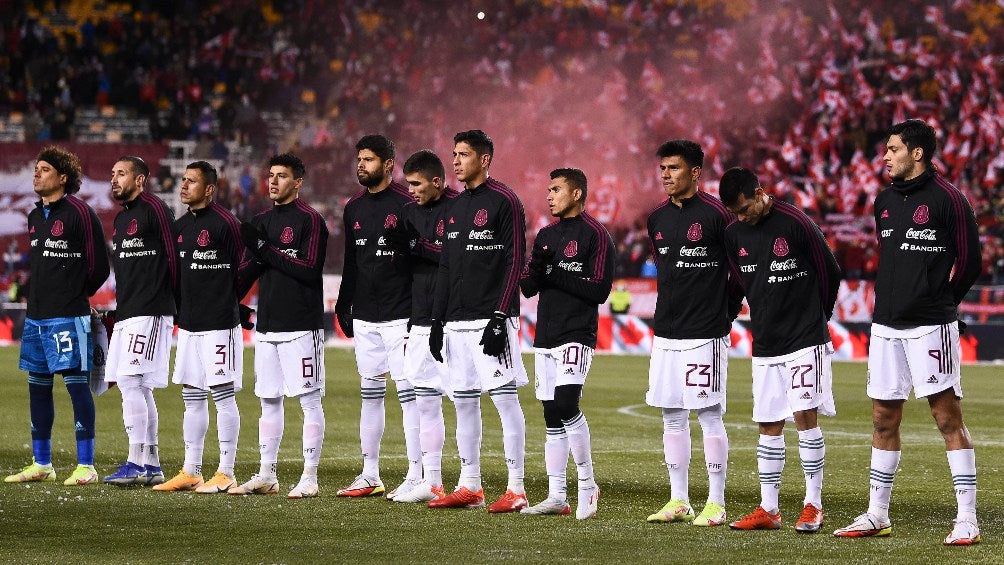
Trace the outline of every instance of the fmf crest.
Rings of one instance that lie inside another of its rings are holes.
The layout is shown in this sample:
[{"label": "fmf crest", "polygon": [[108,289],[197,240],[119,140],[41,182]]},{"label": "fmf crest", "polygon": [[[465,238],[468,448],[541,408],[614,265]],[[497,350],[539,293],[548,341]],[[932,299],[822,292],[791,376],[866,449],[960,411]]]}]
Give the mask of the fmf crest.
[{"label": "fmf crest", "polygon": [[488,220],[488,215],[487,210],[482,208],[477,211],[474,220],[474,224],[479,227],[486,225]]},{"label": "fmf crest", "polygon": [[138,220],[134,218],[129,223],[126,230],[127,235],[135,235],[138,230]]},{"label": "fmf crest", "polygon": [[384,225],[384,229],[389,229],[396,228],[398,220],[397,216],[394,214],[388,214],[385,219]]},{"label": "fmf crest", "polygon": [[280,235],[280,242],[284,244],[288,244],[292,242],[294,238],[294,233],[292,228],[286,225],[283,229]]},{"label": "fmf crest", "polygon": [[928,206],[923,204],[917,207],[913,215],[913,222],[919,225],[926,224],[930,219]]},{"label": "fmf crest", "polygon": [[569,258],[573,257],[578,253],[577,245],[577,241],[571,239],[567,244],[564,250],[564,255]]},{"label": "fmf crest", "polygon": [[199,234],[197,238],[197,244],[201,247],[207,247],[210,243],[210,239],[208,231],[204,229]]},{"label": "fmf crest", "polygon": [[778,257],[783,257],[789,254],[789,247],[784,237],[780,237],[775,240],[773,247],[773,251],[774,255]]},{"label": "fmf crest", "polygon": [[51,235],[57,237],[62,236],[64,232],[64,223],[60,220],[56,220],[52,226],[51,231]]},{"label": "fmf crest", "polygon": [[703,235],[702,232],[702,228],[700,224],[695,222],[689,228],[687,232],[687,238],[689,241],[696,242],[701,240]]},{"label": "fmf crest", "polygon": [[444,235],[445,231],[445,221],[441,218],[436,225],[436,230],[435,230],[437,237],[441,237]]}]

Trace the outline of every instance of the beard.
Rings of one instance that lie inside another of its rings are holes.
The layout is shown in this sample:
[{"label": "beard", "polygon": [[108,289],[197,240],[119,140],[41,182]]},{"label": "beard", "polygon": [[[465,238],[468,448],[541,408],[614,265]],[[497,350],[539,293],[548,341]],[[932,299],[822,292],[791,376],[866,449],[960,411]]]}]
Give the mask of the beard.
[{"label": "beard", "polygon": [[371,188],[380,185],[385,179],[385,175],[382,169],[372,174],[367,172],[357,173],[357,177],[360,184],[368,188]]}]

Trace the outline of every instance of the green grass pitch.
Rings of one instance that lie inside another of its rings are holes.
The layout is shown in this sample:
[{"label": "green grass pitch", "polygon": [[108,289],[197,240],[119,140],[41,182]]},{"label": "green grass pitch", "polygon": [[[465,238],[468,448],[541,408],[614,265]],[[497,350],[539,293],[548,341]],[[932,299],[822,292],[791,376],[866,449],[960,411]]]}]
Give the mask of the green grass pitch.
[{"label": "green grass pitch", "polygon": [[[780,499],[784,525],[780,531],[747,532],[645,523],[645,517],[665,504],[670,490],[663,462],[659,412],[644,405],[648,357],[596,356],[581,404],[592,431],[595,469],[602,493],[597,519],[581,522],[569,516],[490,515],[483,510],[430,510],[421,505],[396,504],[382,499],[338,499],[333,493],[359,473],[358,419],[359,405],[358,378],[350,349],[327,349],[326,436],[320,471],[321,497],[293,502],[285,497],[301,470],[299,404],[287,401],[287,426],[280,456],[282,495],[243,497],[154,492],[147,489],[108,486],[62,487],[75,461],[70,405],[59,381],[56,388],[57,413],[53,447],[59,482],[43,484],[0,484],[0,562],[51,563],[91,562],[132,563],[488,562],[507,559],[519,562],[778,563],[866,562],[877,563],[1004,563],[1002,469],[1004,462],[1004,397],[999,386],[1000,366],[964,366],[965,416],[977,447],[982,544],[967,548],[943,548],[956,506],[943,444],[924,401],[909,400],[902,429],[904,452],[892,500],[893,536],[883,539],[836,540],[830,533],[866,509],[871,430],[870,403],[864,392],[865,365],[858,363],[834,363],[837,417],[820,419],[828,448],[823,497],[827,522],[819,535],[798,535],[793,529],[804,491],[793,425],[786,432],[788,452]],[[751,422],[750,360],[731,359],[727,426],[732,447],[726,495],[730,519],[754,509],[760,499],[755,460],[756,428]],[[17,369],[17,347],[0,348],[0,431],[0,472],[10,474],[31,461],[26,376]],[[126,455],[127,444],[121,421],[120,394],[114,390],[97,399],[98,418],[97,467],[101,475],[112,472]],[[541,410],[529,386],[520,390],[527,422],[526,486],[532,504],[545,497],[547,485],[542,452],[544,432]],[[183,461],[181,423],[183,406],[178,386],[156,392],[160,411],[160,443],[165,472],[174,473]],[[237,472],[242,481],[258,468],[257,425],[260,408],[253,394],[251,352],[247,350],[245,389],[238,396],[243,421]],[[493,500],[506,489],[499,420],[490,400],[484,397],[483,473],[486,496]],[[389,390],[381,476],[389,488],[395,486],[406,470],[399,408]],[[694,451],[689,494],[699,511],[707,492],[699,425],[691,418]],[[453,437],[453,407],[446,401],[447,437],[443,467],[448,489],[455,483],[459,469]],[[210,475],[217,464],[214,415],[206,442],[205,466]],[[574,466],[570,466],[571,494],[574,501]]]}]

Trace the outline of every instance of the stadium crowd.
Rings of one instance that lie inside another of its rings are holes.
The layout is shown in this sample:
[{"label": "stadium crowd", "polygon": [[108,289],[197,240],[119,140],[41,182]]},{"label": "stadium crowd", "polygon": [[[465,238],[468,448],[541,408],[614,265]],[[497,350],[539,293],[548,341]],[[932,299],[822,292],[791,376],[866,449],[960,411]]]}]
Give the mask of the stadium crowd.
[{"label": "stadium crowd", "polygon": [[[313,198],[342,201],[357,189],[352,177],[355,139],[374,130],[388,134],[405,150],[430,147],[447,156],[450,133],[475,124],[490,131],[504,149],[495,172],[521,190],[528,205],[528,229],[534,232],[547,222],[541,199],[528,198],[525,192],[544,185],[549,166],[588,163],[597,186],[590,191],[590,209],[617,232],[621,276],[641,275],[648,254],[640,224],[661,196],[651,152],[665,138],[686,137],[700,141],[708,151],[703,183],[713,193],[724,170],[737,163],[752,167],[774,194],[805,209],[821,223],[848,277],[872,278],[877,263],[870,204],[885,182],[882,145],[887,125],[911,117],[923,118],[941,131],[938,167],[970,197],[980,222],[985,266],[981,284],[1004,282],[1004,232],[1001,228],[1004,120],[1001,74],[1004,57],[1004,7],[992,0],[940,2],[800,2],[793,0],[684,0],[679,2],[569,1],[480,2],[485,18],[477,19],[473,9],[432,10],[418,0],[393,3],[291,0],[262,4],[240,0],[215,3],[181,2],[150,9],[145,3],[60,2],[64,14],[84,4],[89,15],[55,25],[51,3],[7,3],[0,61],[0,109],[36,117],[32,134],[57,140],[69,137],[76,107],[107,104],[133,107],[150,118],[155,139],[234,140],[258,146],[256,151],[292,149],[304,153]],[[231,178],[228,204],[244,217],[267,203],[250,183]],[[264,147],[262,111],[283,111],[296,125],[278,147]],[[340,205],[327,209],[332,228],[340,223]]]}]

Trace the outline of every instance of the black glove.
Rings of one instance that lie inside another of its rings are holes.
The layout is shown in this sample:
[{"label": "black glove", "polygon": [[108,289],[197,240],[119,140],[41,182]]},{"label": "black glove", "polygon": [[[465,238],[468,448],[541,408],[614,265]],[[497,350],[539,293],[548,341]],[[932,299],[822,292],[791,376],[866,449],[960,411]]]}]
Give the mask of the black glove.
[{"label": "black glove", "polygon": [[411,249],[411,235],[409,231],[401,228],[393,228],[386,231],[384,235],[385,241],[389,247],[397,249]]},{"label": "black glove", "polygon": [[354,338],[354,333],[352,323],[351,307],[342,306],[336,303],[335,312],[338,324],[347,338]]},{"label": "black glove", "polygon": [[555,256],[554,251],[549,249],[540,249],[539,252],[534,253],[531,259],[530,268],[531,274],[538,280],[544,280],[551,272],[553,268],[552,262]]},{"label": "black glove", "polygon": [[244,304],[239,304],[239,315],[241,327],[246,330],[253,330],[255,326],[251,319],[253,314],[255,313],[255,310]]},{"label": "black glove", "polygon": [[964,335],[966,333],[967,329],[967,323],[959,318],[958,322],[958,326],[960,335]]},{"label": "black glove", "polygon": [[479,344],[483,346],[483,351],[486,355],[495,356],[501,355],[505,350],[507,342],[507,333],[506,326],[507,316],[505,313],[496,311],[493,316],[489,321],[485,329]]},{"label": "black glove", "polygon": [[243,243],[248,250],[253,253],[258,254],[267,242],[264,234],[251,224],[243,221],[240,225],[240,236]]},{"label": "black glove", "polygon": [[429,339],[429,346],[431,355],[437,362],[444,362],[442,352],[444,341],[444,325],[442,321],[434,319],[431,322],[431,331]]}]

